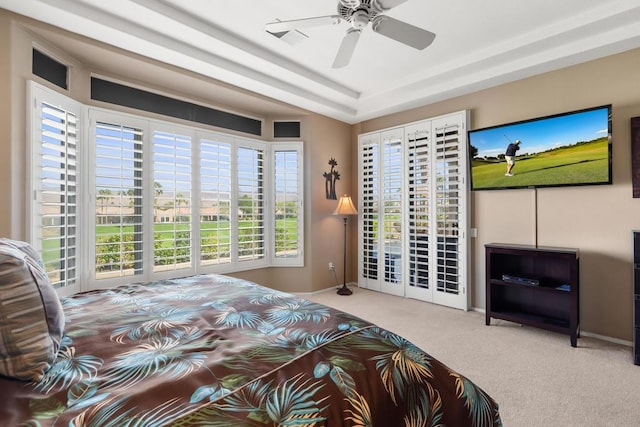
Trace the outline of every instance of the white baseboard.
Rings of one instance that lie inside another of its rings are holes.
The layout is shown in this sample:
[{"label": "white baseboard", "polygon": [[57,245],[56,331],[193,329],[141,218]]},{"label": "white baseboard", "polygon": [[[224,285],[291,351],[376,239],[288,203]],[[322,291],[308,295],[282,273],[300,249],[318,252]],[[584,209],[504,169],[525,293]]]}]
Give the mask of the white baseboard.
[{"label": "white baseboard", "polygon": [[[331,291],[335,291],[341,287],[343,286],[341,285],[333,285],[331,286],[317,291],[309,292],[293,292],[293,294],[303,297],[309,295],[315,295]],[[351,283],[347,283],[347,287],[351,288],[354,287],[359,287],[357,283],[353,282],[349,282]]]},{"label": "white baseboard", "polygon": [[586,337],[595,338],[600,340],[609,342],[621,345],[632,347],[633,345],[634,344],[630,341],[620,339],[602,335],[593,333],[586,331],[580,331],[580,335]]},{"label": "white baseboard", "polygon": [[[580,331],[580,335],[586,337],[595,338],[604,341],[626,346],[632,347],[633,343],[630,341],[620,339],[589,332],[587,331]],[[469,311],[475,311],[484,314],[486,313],[486,309],[477,307],[472,307]]]}]

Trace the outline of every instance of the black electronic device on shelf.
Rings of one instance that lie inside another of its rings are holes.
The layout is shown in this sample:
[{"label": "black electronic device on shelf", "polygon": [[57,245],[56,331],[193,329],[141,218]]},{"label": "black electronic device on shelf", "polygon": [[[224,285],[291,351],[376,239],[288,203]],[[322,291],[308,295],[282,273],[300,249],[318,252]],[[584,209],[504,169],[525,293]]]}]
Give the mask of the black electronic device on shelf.
[{"label": "black electronic device on shelf", "polygon": [[502,274],[502,280],[509,283],[519,284],[531,286],[537,286],[540,284],[540,280],[536,278],[533,278],[517,276],[506,274]]}]

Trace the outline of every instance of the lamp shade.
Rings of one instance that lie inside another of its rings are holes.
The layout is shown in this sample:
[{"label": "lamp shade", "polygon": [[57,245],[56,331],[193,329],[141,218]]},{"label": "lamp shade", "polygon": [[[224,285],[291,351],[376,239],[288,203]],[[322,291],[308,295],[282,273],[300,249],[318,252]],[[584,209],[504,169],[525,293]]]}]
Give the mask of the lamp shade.
[{"label": "lamp shade", "polygon": [[357,211],[351,199],[351,197],[345,194],[346,195],[341,196],[338,202],[338,205],[332,215],[344,215],[342,216],[351,215],[356,215]]}]

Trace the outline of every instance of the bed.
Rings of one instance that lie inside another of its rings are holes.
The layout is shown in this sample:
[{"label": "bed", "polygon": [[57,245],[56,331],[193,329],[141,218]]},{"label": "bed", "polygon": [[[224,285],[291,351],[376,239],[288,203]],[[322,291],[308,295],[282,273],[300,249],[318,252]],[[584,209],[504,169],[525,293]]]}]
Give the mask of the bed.
[{"label": "bed", "polygon": [[0,425],[57,426],[199,426],[501,426],[497,403],[472,381],[453,371],[400,336],[357,317],[293,295],[269,289],[244,280],[221,275],[200,275],[184,278],[126,285],[117,288],[81,293],[60,299],[65,321],[57,353],[35,382],[0,376]]}]

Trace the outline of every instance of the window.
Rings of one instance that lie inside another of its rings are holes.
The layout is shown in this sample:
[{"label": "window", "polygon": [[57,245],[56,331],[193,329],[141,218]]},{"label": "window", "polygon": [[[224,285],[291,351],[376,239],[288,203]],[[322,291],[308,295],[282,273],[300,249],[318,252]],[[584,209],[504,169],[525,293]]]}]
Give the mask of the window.
[{"label": "window", "polygon": [[236,189],[238,210],[238,261],[246,261],[264,258],[265,252],[264,218],[265,214],[264,201],[264,166],[264,153],[262,149],[241,147],[237,151],[237,185]]},{"label": "window", "polygon": [[154,193],[153,208],[153,261],[154,271],[161,271],[185,269],[192,267],[192,218],[191,214],[192,196],[192,145],[190,136],[156,130],[153,135],[153,189]]},{"label": "window", "polygon": [[223,138],[215,138],[219,140],[204,138],[200,140],[200,261],[202,266],[221,264],[227,264],[231,263],[232,219],[232,142],[223,142]]},{"label": "window", "polygon": [[56,85],[65,90],[68,90],[68,66],[57,61],[48,55],[45,54],[34,48],[32,50],[32,73]]},{"label": "window", "polygon": [[30,239],[35,248],[41,252],[45,267],[54,288],[66,288],[70,291],[77,290],[79,242],[78,218],[79,196],[78,183],[79,179],[78,154],[80,127],[81,105],[57,94],[45,97],[42,90],[31,89],[31,93],[34,99],[34,113],[31,118],[33,143],[30,147],[33,168],[31,172],[32,196],[31,205],[32,215],[30,229]]},{"label": "window", "polygon": [[401,139],[393,136],[383,138],[382,145],[382,207],[380,211],[383,251],[385,259],[384,280],[389,283],[397,284],[402,283],[402,238],[403,228],[402,213],[403,197],[402,186],[404,177],[403,172],[403,144]]},{"label": "window", "polygon": [[301,170],[302,166],[302,149],[301,145],[278,144],[273,146],[273,171],[274,223],[272,228],[274,232],[273,246],[274,263],[280,265],[302,265],[303,247],[303,234],[302,221],[303,187]]},{"label": "window", "polygon": [[[92,108],[85,113],[88,119],[84,129],[77,117],[83,117],[83,106],[32,82],[31,90],[35,99],[31,161],[33,193],[31,239],[43,252],[49,274],[58,287],[76,286],[78,282],[107,286],[128,282],[133,278],[144,280],[210,272],[226,272],[270,266],[303,266],[302,142],[269,143]],[[78,136],[88,134],[88,144],[80,144]],[[67,101],[73,108],[64,107],[60,100]],[[79,156],[78,149],[83,146],[88,146]],[[79,224],[85,224],[80,234]]]},{"label": "window", "polygon": [[359,284],[373,290],[420,299],[466,310],[468,306],[466,261],[467,255],[467,241],[464,231],[467,226],[465,172],[465,160],[467,112],[458,112],[392,129],[360,135],[359,140],[359,220]]},{"label": "window", "polygon": [[362,254],[362,275],[364,279],[369,279],[375,281],[378,279],[377,257],[378,249],[378,236],[379,234],[378,223],[379,178],[379,152],[378,147],[379,139],[377,134],[362,143],[360,151],[361,167],[361,172],[360,185],[361,189],[360,196],[360,221],[362,232],[362,237],[360,243],[360,250]]},{"label": "window", "polygon": [[143,216],[142,212],[143,198],[143,130],[132,127],[112,124],[97,121],[95,125],[94,157],[95,163],[95,274],[96,279],[134,275],[140,275],[143,271]]},{"label": "window", "polygon": [[431,186],[431,149],[432,144],[429,137],[429,132],[421,131],[407,135],[408,154],[408,205],[409,215],[408,228],[409,250],[409,286],[429,289],[430,283],[429,255],[430,245],[429,239]]}]

